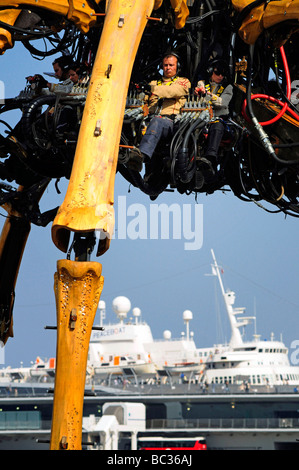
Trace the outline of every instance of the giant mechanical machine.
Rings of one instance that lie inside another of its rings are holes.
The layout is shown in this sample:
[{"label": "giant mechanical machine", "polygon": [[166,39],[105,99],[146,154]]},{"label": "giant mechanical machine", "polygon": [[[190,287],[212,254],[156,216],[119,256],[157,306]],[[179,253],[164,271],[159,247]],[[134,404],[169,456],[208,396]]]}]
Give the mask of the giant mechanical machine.
[{"label": "giant mechanical machine", "polygon": [[[40,58],[63,54],[85,68],[80,82],[68,93],[44,93],[38,82],[30,81],[17,97],[7,99],[0,105],[1,121],[6,127],[5,135],[0,135],[0,202],[8,214],[0,240],[0,339],[4,344],[13,334],[12,314],[17,276],[31,225],[45,226],[52,222],[52,241],[67,256],[58,262],[55,277],[55,291],[57,311],[57,342],[56,373],[50,449],[81,449],[83,403],[87,356],[91,331],[103,285],[102,264],[90,260],[92,252],[100,257],[109,247],[114,225],[114,184],[116,171],[153,200],[166,189],[192,195],[211,194],[225,187],[242,200],[272,207],[271,212],[281,212],[295,217],[299,217],[299,60],[299,0],[23,0],[0,1],[0,52],[7,54],[18,40],[32,54]],[[162,55],[168,50],[175,50],[180,57],[180,75],[189,77],[191,89],[176,125],[176,130],[171,142],[161,142],[156,152],[157,171],[147,180],[129,165],[131,150],[137,148],[148,119],[143,93],[138,84],[154,79],[159,73]],[[234,95],[224,137],[219,150],[219,167],[213,181],[205,181],[199,162],[204,151],[207,129],[214,118],[210,104],[193,93],[199,76],[209,65],[212,59],[223,60],[227,66],[227,78],[234,88]],[[50,181],[65,177],[69,183],[60,207],[40,213],[39,202]],[[63,133],[59,132],[59,124],[66,109],[75,117],[73,125]],[[13,129],[8,122],[11,110],[20,110],[20,120]],[[40,39],[48,46],[40,51]]]}]

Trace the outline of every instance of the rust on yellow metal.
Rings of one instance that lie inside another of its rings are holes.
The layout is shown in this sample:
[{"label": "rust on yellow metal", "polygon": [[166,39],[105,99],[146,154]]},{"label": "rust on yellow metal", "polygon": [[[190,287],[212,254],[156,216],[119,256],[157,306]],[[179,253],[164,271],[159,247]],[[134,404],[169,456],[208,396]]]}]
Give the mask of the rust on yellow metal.
[{"label": "rust on yellow metal", "polygon": [[[240,27],[238,32],[243,41],[248,44],[254,44],[260,35],[264,30],[288,20],[299,20],[299,0],[278,0],[280,1],[266,2],[251,9]],[[239,12],[252,3],[250,0],[232,0],[233,7]]]},{"label": "rust on yellow metal", "polygon": [[54,286],[56,298],[57,320],[57,342],[55,383],[50,450],[66,449],[71,450],[80,450],[82,445],[82,424],[84,393],[88,351],[91,332],[104,281],[101,275],[102,265],[96,262],[79,262],[68,260],[58,260]]},{"label": "rust on yellow metal", "polygon": [[98,254],[108,249],[114,226],[114,182],[119,149],[120,138],[127,94],[133,63],[147,20],[153,10],[154,0],[133,0],[120,2],[116,0],[111,0],[106,13],[105,21],[95,61],[79,134],[72,171],[65,198],[59,209],[52,226],[52,238],[55,245],[63,251],[67,251],[70,232],[88,232],[96,230],[106,234],[107,238],[101,243]]}]

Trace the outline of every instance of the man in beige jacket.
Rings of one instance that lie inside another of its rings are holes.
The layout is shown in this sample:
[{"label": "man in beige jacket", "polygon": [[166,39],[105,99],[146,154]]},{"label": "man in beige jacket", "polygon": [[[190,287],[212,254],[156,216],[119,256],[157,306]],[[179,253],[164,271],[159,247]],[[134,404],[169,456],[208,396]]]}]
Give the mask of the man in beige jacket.
[{"label": "man in beige jacket", "polygon": [[175,117],[179,114],[186,101],[186,96],[191,85],[189,80],[178,76],[179,66],[179,58],[173,51],[163,57],[162,68],[163,66],[163,75],[160,80],[151,81],[147,88],[147,97],[145,101],[148,106],[149,113],[152,118],[143,137],[139,146],[139,151],[132,152],[130,163],[131,168],[141,171],[143,162],[149,162],[161,138],[169,139],[173,136],[174,121]]}]

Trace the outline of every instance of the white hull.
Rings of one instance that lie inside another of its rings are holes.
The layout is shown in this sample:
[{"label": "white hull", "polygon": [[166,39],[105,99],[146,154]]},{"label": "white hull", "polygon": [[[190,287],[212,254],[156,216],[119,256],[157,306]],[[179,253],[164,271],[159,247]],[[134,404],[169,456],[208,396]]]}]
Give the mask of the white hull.
[{"label": "white hull", "polygon": [[142,375],[151,375],[156,373],[156,368],[154,364],[148,363],[130,363],[120,366],[113,366],[115,365],[107,366],[94,366],[93,370],[95,375],[98,377],[105,377],[108,375],[116,375],[114,376],[123,375],[128,375],[132,370],[132,374],[137,376]]}]

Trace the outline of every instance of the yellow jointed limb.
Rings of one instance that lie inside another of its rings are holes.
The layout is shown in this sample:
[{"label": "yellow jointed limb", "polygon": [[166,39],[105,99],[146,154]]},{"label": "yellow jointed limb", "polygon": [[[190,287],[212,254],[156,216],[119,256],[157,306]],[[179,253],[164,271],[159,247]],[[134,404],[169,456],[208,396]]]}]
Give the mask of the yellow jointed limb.
[{"label": "yellow jointed limb", "polygon": [[[13,47],[12,35],[11,34],[7,29],[1,28],[0,29],[0,54],[3,54],[5,50]],[[21,10],[2,10],[4,11],[0,11],[0,21],[7,24],[11,25],[15,25],[14,24],[19,15]]]},{"label": "yellow jointed limb", "polygon": [[3,226],[0,239],[0,299],[1,311],[0,315],[1,319],[0,335],[0,339],[5,345],[9,337],[13,337],[13,307],[15,295],[14,294],[19,270],[24,250],[31,228],[31,224],[18,213],[7,205],[6,208],[8,215]]},{"label": "yellow jointed limb", "polygon": [[[279,0],[277,1],[265,2],[251,9],[240,27],[238,32],[243,41],[248,44],[254,44],[260,35],[264,30],[276,25],[283,23],[286,21],[295,20],[296,24],[299,19],[299,0]],[[251,0],[232,0],[233,7],[240,12],[251,3]]]},{"label": "yellow jointed limb", "polygon": [[59,260],[57,266],[57,272],[55,276],[55,286],[57,317],[57,341],[55,387],[53,410],[51,439],[50,450],[64,449],[73,450],[80,450],[82,441],[82,423],[84,392],[87,360],[90,337],[93,324],[104,281],[101,273],[102,265],[96,262],[79,262],[68,260]]},{"label": "yellow jointed limb", "polygon": [[[94,9],[90,7],[88,1],[76,0],[25,0],[21,2],[16,0],[4,1],[6,0],[0,0],[0,7],[7,7],[7,10],[0,11],[0,21],[13,26],[22,8],[23,9],[32,7],[47,10],[63,17],[73,22],[77,26],[80,31],[84,33],[88,32],[90,28],[94,26],[96,22],[96,18]],[[3,28],[0,28],[0,53],[3,53],[7,49],[13,47],[13,43],[11,33],[7,30]],[[20,6],[21,4],[21,9],[14,9]],[[97,4],[102,0],[96,0]],[[11,6],[13,9],[9,9]]]},{"label": "yellow jointed limb", "polygon": [[[5,209],[8,215],[3,226],[0,237],[0,328],[0,341],[6,344],[9,337],[13,337],[13,309],[15,294],[15,290],[20,266],[24,251],[31,228],[31,223],[9,203],[5,203],[1,207]],[[43,186],[42,184],[36,194],[36,203],[41,198],[48,184],[47,182]],[[26,189],[23,186],[19,186],[18,191],[20,193]]]},{"label": "yellow jointed limb", "polygon": [[175,26],[178,30],[184,27],[186,20],[189,15],[189,10],[187,6],[187,0],[169,0],[171,1],[171,5],[174,10],[176,19],[175,22]]},{"label": "yellow jointed limb", "polygon": [[116,0],[111,0],[108,7],[103,30],[95,61],[79,134],[71,176],[64,202],[59,209],[52,228],[52,237],[56,246],[63,251],[67,251],[70,231],[77,232],[87,232],[97,230],[104,232],[108,235],[103,247],[99,247],[99,255],[109,247],[109,237],[113,235],[114,221],[114,182],[119,150],[119,146],[127,93],[133,64],[142,34],[147,22],[147,18],[152,12],[154,0],[130,0],[120,2]]}]

